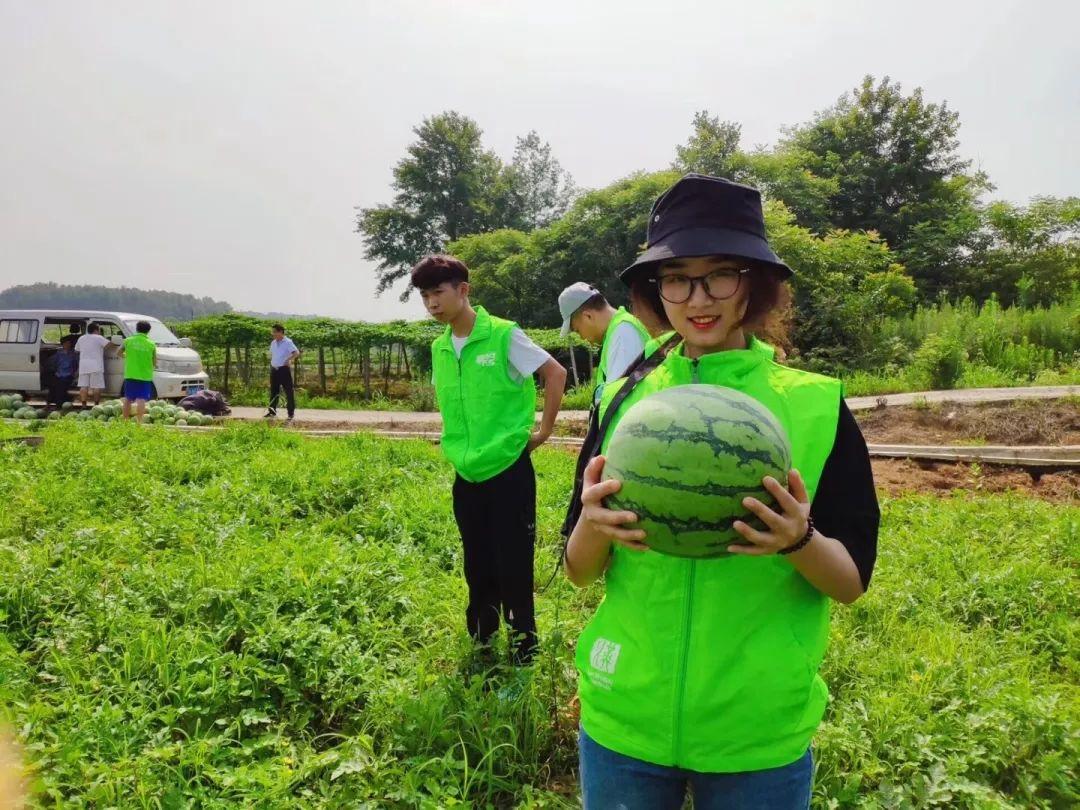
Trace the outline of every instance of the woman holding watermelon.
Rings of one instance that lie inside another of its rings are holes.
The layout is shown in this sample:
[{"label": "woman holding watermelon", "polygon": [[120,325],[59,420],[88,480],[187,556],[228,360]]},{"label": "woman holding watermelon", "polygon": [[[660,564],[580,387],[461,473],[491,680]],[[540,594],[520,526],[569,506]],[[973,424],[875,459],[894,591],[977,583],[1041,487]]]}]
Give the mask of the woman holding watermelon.
[{"label": "woman holding watermelon", "polygon": [[585,808],[680,809],[689,789],[697,808],[806,808],[810,801],[813,768],[810,742],[827,706],[828,690],[817,673],[826,649],[831,601],[854,602],[867,588],[875,561],[879,514],[865,441],[843,401],[840,381],[776,364],[771,347],[759,340],[786,304],[785,282],[793,273],[768,247],[758,191],[718,178],[688,174],[658,199],[650,217],[647,249],[620,277],[674,332],[651,343],[646,359],[624,380],[604,391],[604,447],[625,411],[650,394],[689,383],[722,386],[751,396],[775,416],[790,440],[792,467],[786,487],[770,476],[762,481],[772,506],[752,497],[741,502],[748,518],[733,525],[742,539],[719,558],[691,559],[651,551],[633,513],[606,509],[605,500],[620,490],[619,480],[602,480],[604,457],[598,454],[586,467],[581,514],[568,542],[565,569],[573,583],[584,587],[606,572],[606,596],[577,645],[581,708],[580,759]]}]

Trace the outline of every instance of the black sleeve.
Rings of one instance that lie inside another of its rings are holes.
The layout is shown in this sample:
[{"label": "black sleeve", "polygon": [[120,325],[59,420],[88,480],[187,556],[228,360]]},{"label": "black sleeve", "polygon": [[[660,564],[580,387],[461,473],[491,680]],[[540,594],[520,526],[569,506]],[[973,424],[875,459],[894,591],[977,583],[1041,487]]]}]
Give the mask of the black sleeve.
[{"label": "black sleeve", "polygon": [[856,420],[842,399],[834,445],[824,467],[811,508],[811,514],[817,531],[842,543],[858,568],[864,589],[868,588],[876,559],[880,514],[867,447]]}]

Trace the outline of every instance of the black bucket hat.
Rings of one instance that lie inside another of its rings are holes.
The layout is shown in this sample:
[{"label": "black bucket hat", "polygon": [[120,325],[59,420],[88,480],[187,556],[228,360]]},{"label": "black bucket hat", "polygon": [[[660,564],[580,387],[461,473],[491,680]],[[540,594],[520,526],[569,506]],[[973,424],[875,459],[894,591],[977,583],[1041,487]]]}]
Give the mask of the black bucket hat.
[{"label": "black bucket hat", "polygon": [[647,249],[628,267],[620,273],[620,279],[628,285],[643,273],[654,274],[663,261],[679,258],[721,255],[750,260],[756,265],[774,268],[785,280],[794,273],[772,250],[766,239],[760,192],[756,189],[721,178],[691,173],[684,176],[656,200],[649,218],[647,234]]}]

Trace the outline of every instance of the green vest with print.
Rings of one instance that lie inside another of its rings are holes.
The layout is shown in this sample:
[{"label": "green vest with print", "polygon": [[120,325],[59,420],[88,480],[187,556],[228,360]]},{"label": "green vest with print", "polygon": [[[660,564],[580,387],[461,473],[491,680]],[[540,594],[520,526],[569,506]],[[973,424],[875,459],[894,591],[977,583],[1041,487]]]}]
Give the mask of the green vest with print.
[{"label": "green vest with print", "polygon": [[[805,753],[827,705],[828,691],[818,672],[825,652],[829,628],[829,599],[807,582],[784,556],[683,559],[652,552],[636,553],[616,544],[605,578],[605,597],[579,640],[577,655],[582,726],[603,747],[649,762],[704,772],[736,772],[768,769],[792,763]],[[692,362],[677,348],[639,384],[620,406],[612,428],[631,405],[650,394],[674,386],[697,383],[727,386],[754,397],[775,415],[789,434],[793,458],[812,499],[835,438],[842,392],[840,381],[775,364],[771,347],[752,339],[748,349],[713,353]],[[600,407],[605,411],[623,381],[608,385]],[[650,354],[668,335],[647,346]]]},{"label": "green vest with print", "polygon": [[450,327],[431,344],[435,388],[443,423],[441,444],[444,454],[462,478],[470,482],[483,482],[508,469],[523,454],[534,426],[536,405],[536,387],[532,375],[518,381],[511,379],[509,348],[515,323],[489,315],[483,307],[477,307],[474,327],[458,359],[453,346]]},{"label": "green vest with print", "polygon": [[139,381],[152,381],[154,377],[154,356],[156,348],[155,344],[143,333],[137,333],[124,340],[124,378]]}]

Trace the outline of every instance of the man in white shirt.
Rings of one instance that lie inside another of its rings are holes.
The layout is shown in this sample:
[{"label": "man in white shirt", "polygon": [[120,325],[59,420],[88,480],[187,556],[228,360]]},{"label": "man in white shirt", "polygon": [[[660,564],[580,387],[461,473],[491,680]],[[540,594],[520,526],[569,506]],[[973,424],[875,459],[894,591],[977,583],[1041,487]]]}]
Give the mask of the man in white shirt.
[{"label": "man in white shirt", "polygon": [[294,381],[291,371],[292,364],[300,356],[300,352],[292,340],[286,336],[284,326],[276,323],[272,328],[273,338],[270,345],[271,373],[271,382],[269,408],[264,417],[269,418],[275,417],[282,388],[285,393],[288,418],[289,422],[293,421],[295,410]]},{"label": "man in white shirt", "polygon": [[112,349],[110,341],[100,334],[100,326],[92,321],[87,327],[86,334],[79,337],[75,345],[75,352],[79,355],[78,372],[78,383],[82,408],[86,406],[88,395],[92,395],[94,405],[99,404],[105,387],[105,352]]}]

